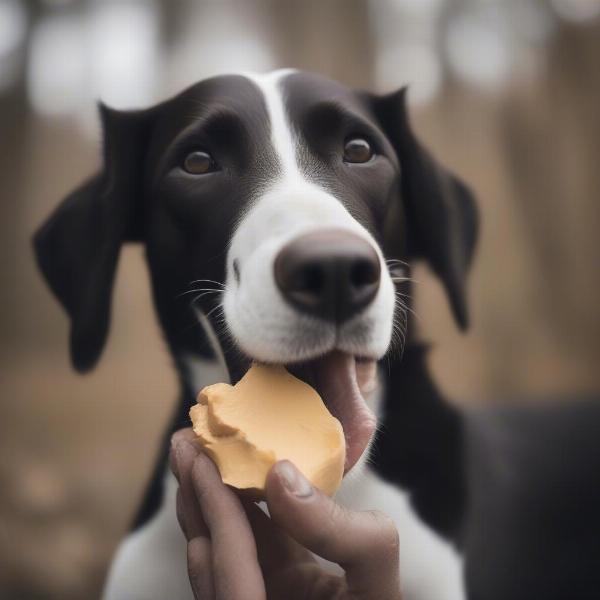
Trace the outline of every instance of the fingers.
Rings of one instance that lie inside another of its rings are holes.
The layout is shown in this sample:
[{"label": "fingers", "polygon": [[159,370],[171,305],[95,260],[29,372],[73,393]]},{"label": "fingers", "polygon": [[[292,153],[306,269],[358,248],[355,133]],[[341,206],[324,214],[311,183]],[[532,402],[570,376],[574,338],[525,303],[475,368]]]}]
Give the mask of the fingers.
[{"label": "fingers", "polygon": [[280,571],[293,564],[314,562],[314,556],[286,534],[254,503],[242,502],[253,532],[256,544],[259,563],[266,581],[271,574]]},{"label": "fingers", "polygon": [[177,494],[177,517],[180,525],[188,541],[199,536],[208,536],[208,530],[199,509],[191,479],[192,468],[198,452],[190,442],[195,436],[190,428],[176,432],[173,437],[169,460],[171,469],[179,482],[179,488]]},{"label": "fingers", "polygon": [[289,461],[281,461],[272,468],[267,478],[266,491],[267,501],[271,517],[278,525],[299,543],[321,557],[339,564],[344,568],[349,591],[359,597],[398,598],[400,586],[399,577],[398,533],[391,519],[379,513],[351,511],[339,505],[311,485]]},{"label": "fingers", "polygon": [[221,482],[221,478],[212,461],[202,454],[194,443],[195,437],[190,429],[178,431],[173,437],[170,465],[180,484],[177,495],[177,517],[188,540],[188,573],[195,596],[200,599],[211,598],[234,600],[251,597],[259,600],[265,597],[263,578],[258,563],[253,535],[244,511],[235,494]]},{"label": "fingers", "polygon": [[198,502],[210,534],[211,542],[213,579],[216,597],[231,600],[250,598],[257,600],[266,598],[264,583],[257,557],[256,547],[251,528],[241,503],[232,490],[223,484],[217,469],[210,459],[200,452],[195,458],[192,470],[192,482]]},{"label": "fingers", "polygon": [[209,539],[205,537],[197,537],[190,540],[187,547],[187,556],[188,574],[191,586],[196,600],[211,600],[215,598],[215,594],[212,573],[212,562],[211,543]]},{"label": "fingers", "polygon": [[178,522],[188,541],[187,551],[188,575],[195,598],[199,600],[209,600],[215,598],[212,574],[212,562],[211,545],[208,529],[203,519],[195,494],[191,479],[191,471],[197,452],[191,443],[196,437],[191,429],[183,429],[176,432],[171,438],[171,451],[169,457],[170,468],[178,480],[179,484],[176,497],[176,511]]}]

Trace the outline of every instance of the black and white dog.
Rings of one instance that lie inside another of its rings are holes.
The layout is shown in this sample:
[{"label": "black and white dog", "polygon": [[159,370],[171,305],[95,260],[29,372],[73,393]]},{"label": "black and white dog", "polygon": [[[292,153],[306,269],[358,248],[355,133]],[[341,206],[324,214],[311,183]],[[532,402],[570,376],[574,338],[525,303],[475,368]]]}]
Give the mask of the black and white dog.
[{"label": "black and white dog", "polygon": [[[460,417],[441,400],[427,373],[424,351],[414,342],[407,314],[412,260],[425,259],[442,282],[460,327],[467,327],[465,282],[476,239],[477,217],[471,194],[460,181],[437,164],[416,139],[407,120],[404,89],[383,97],[356,91],[316,75],[286,70],[264,75],[226,75],[202,81],[172,99],[144,111],[120,112],[101,106],[104,135],[104,169],[71,194],[35,235],[37,260],[49,284],[71,318],[70,344],[72,361],[79,372],[93,368],[101,353],[108,331],[112,285],[122,243],[144,242],[156,308],[181,379],[181,400],[134,527],[117,552],[104,595],[109,600],[189,599],[184,542],[174,515],[175,483],[164,467],[171,432],[189,424],[188,412],[200,387],[225,378],[237,381],[253,361],[284,363],[310,381],[342,423],[347,443],[346,477],[337,499],[353,508],[377,508],[394,517],[401,535],[401,569],[406,598],[462,599],[462,562],[452,543],[458,540],[465,498]],[[192,284],[199,295],[192,305],[183,294]],[[378,387],[376,363],[388,354],[380,373],[384,379]],[[376,438],[376,414],[383,426]],[[365,466],[370,452],[372,467]]]}]

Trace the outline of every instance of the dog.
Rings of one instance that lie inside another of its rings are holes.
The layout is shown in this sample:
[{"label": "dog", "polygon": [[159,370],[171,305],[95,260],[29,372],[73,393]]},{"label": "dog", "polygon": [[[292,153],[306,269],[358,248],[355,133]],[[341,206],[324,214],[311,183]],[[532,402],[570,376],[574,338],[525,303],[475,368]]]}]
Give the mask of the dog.
[{"label": "dog", "polygon": [[[99,359],[108,333],[112,287],[120,249],[125,242],[144,243],[156,310],[179,375],[182,395],[131,531],[116,552],[104,593],[106,600],[135,600],[192,598],[186,574],[185,543],[177,525],[174,504],[176,484],[165,466],[171,432],[189,425],[188,412],[200,388],[215,381],[238,381],[253,361],[283,364],[314,386],[343,426],[347,442],[346,475],[337,499],[352,508],[379,508],[394,518],[401,535],[401,574],[406,598],[463,599],[462,559],[456,548],[464,514],[465,488],[461,417],[443,399],[428,374],[425,351],[416,338],[410,321],[411,264],[425,260],[444,286],[458,326],[468,326],[466,282],[477,238],[478,220],[473,196],[467,186],[434,159],[413,134],[406,109],[406,88],[383,96],[355,90],[318,75],[294,70],[282,70],[263,75],[248,73],[219,76],[199,82],[171,99],[144,110],[123,112],[99,105],[104,139],[102,170],[69,195],[36,233],[34,243],[38,264],[51,289],[71,318],[70,353],[74,367],[81,372],[91,369]],[[189,303],[190,284],[197,297]]]}]

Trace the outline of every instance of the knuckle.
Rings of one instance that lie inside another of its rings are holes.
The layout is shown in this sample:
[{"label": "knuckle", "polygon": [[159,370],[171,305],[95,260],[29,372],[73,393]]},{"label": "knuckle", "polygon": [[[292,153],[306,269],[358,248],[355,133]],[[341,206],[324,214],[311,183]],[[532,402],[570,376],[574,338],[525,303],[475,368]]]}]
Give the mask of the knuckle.
[{"label": "knuckle", "polygon": [[331,544],[331,533],[330,535],[331,528],[327,527],[323,527],[313,533],[311,542],[311,546],[314,548],[314,552],[318,555],[322,555],[326,553]]},{"label": "knuckle", "polygon": [[348,599],[347,587],[344,579],[332,574],[320,570],[317,575],[310,573],[308,579],[309,583],[305,598],[325,598],[328,600],[344,600]]},{"label": "knuckle", "polygon": [[374,522],[373,535],[373,541],[382,554],[390,558],[397,556],[399,552],[399,544],[400,546],[399,534],[393,519],[386,514],[378,510],[374,510],[369,513]]},{"label": "knuckle", "polygon": [[312,544],[317,554],[325,554],[335,541],[337,537],[337,533],[346,516],[346,509],[334,502],[331,502],[323,520],[318,522],[318,526],[314,529],[312,538]]}]

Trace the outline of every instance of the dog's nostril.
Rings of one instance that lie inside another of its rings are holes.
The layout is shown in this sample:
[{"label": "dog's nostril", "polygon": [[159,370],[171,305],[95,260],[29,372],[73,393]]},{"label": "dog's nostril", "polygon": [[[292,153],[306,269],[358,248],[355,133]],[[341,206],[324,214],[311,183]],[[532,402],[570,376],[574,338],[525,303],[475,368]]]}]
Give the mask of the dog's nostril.
[{"label": "dog's nostril", "polygon": [[362,259],[358,259],[353,264],[350,271],[350,283],[356,288],[362,288],[362,287],[377,283],[379,279],[379,272],[378,263],[374,263],[372,260]]},{"label": "dog's nostril", "polygon": [[317,294],[321,291],[324,285],[324,276],[323,269],[317,264],[313,264],[307,266],[302,272],[300,279],[301,279],[300,284],[298,288],[306,292]]}]

